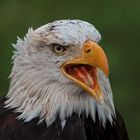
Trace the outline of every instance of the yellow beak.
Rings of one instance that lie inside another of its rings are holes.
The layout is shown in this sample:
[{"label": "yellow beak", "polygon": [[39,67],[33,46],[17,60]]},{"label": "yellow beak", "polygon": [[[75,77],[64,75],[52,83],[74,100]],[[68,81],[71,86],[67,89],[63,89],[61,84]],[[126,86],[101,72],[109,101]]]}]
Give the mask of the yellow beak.
[{"label": "yellow beak", "polygon": [[82,49],[82,54],[78,57],[64,63],[61,67],[61,69],[65,76],[72,80],[80,86],[99,102],[101,102],[103,99],[103,94],[100,86],[98,80],[97,71],[97,67],[101,69],[107,77],[109,73],[108,62],[107,58],[102,48],[96,43],[92,41],[89,40],[85,42]]}]

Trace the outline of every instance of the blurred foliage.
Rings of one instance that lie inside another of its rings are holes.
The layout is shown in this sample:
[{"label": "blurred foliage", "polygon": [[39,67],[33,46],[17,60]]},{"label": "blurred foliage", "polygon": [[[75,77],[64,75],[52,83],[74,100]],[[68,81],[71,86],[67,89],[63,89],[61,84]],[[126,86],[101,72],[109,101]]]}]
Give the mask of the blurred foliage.
[{"label": "blurred foliage", "polygon": [[10,44],[16,42],[16,36],[23,37],[27,31],[28,27],[33,27],[34,29],[42,25],[55,20],[62,19],[81,19],[89,22],[95,25],[102,35],[102,41],[99,43],[102,45],[108,56],[110,64],[110,79],[112,86],[114,97],[115,103],[125,120],[126,124],[129,134],[131,140],[139,140],[140,120],[140,101],[139,86],[140,82],[139,78],[140,66],[140,54],[139,56],[140,49],[139,45],[140,17],[140,0],[119,0],[115,1],[109,0],[68,0],[70,1],[62,0],[42,0],[38,1],[32,0],[0,0],[0,62],[0,90],[1,96],[6,94],[8,90],[9,82],[8,78],[12,66],[11,61],[12,53],[13,49]]}]

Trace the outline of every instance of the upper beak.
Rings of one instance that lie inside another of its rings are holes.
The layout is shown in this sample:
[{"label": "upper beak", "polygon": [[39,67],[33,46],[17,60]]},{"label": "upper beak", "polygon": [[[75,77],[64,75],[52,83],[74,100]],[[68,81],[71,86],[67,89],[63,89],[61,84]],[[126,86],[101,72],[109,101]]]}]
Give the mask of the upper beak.
[{"label": "upper beak", "polygon": [[93,97],[98,101],[101,102],[103,99],[103,95],[102,90],[99,84],[98,80],[97,71],[97,67],[103,71],[106,76],[108,76],[109,73],[108,62],[107,58],[102,48],[96,43],[90,40],[89,40],[85,42],[82,48],[82,53],[80,56],[66,62],[61,66],[61,69],[65,76],[72,80],[82,87],[85,90]]}]

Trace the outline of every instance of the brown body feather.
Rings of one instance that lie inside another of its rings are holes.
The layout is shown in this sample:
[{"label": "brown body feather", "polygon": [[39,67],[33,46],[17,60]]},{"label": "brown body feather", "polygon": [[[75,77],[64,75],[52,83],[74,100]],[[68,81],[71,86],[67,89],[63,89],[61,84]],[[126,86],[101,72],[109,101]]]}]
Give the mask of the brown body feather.
[{"label": "brown body feather", "polygon": [[79,118],[77,114],[73,114],[72,116],[68,118],[65,126],[63,130],[62,129],[60,123],[59,116],[56,120],[52,125],[47,128],[45,121],[40,124],[38,124],[38,118],[34,119],[31,121],[27,123],[21,120],[17,120],[16,118],[18,114],[14,113],[13,110],[8,110],[4,108],[4,100],[3,98],[0,102],[0,140],[128,140],[128,137],[124,122],[122,118],[118,112],[115,113],[117,113],[117,117],[118,118],[114,119],[114,123],[112,126],[108,121],[105,128],[101,125],[98,119],[98,115],[96,118],[96,122],[94,123],[90,117],[87,118],[84,114],[84,112]]}]

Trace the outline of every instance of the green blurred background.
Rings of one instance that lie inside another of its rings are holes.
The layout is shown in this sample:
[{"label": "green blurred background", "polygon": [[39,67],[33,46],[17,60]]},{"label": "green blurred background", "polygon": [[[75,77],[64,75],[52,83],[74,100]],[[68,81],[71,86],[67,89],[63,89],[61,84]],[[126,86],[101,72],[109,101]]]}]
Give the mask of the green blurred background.
[{"label": "green blurred background", "polygon": [[28,27],[33,27],[34,29],[42,25],[55,20],[62,19],[81,19],[89,22],[95,25],[102,35],[102,40],[100,43],[104,48],[108,56],[110,65],[110,79],[112,86],[114,97],[115,103],[125,120],[129,135],[131,140],[139,140],[140,126],[140,91],[139,93],[140,85],[140,73],[139,75],[140,69],[140,48],[139,43],[140,37],[139,33],[140,29],[140,0],[119,0],[115,1],[111,0],[68,0],[70,1],[62,0],[42,0],[38,1],[32,0],[0,0],[0,96],[7,94],[9,83],[8,77],[12,66],[11,61],[12,53],[13,49],[10,44],[16,42],[16,36],[23,37],[27,31]]}]

